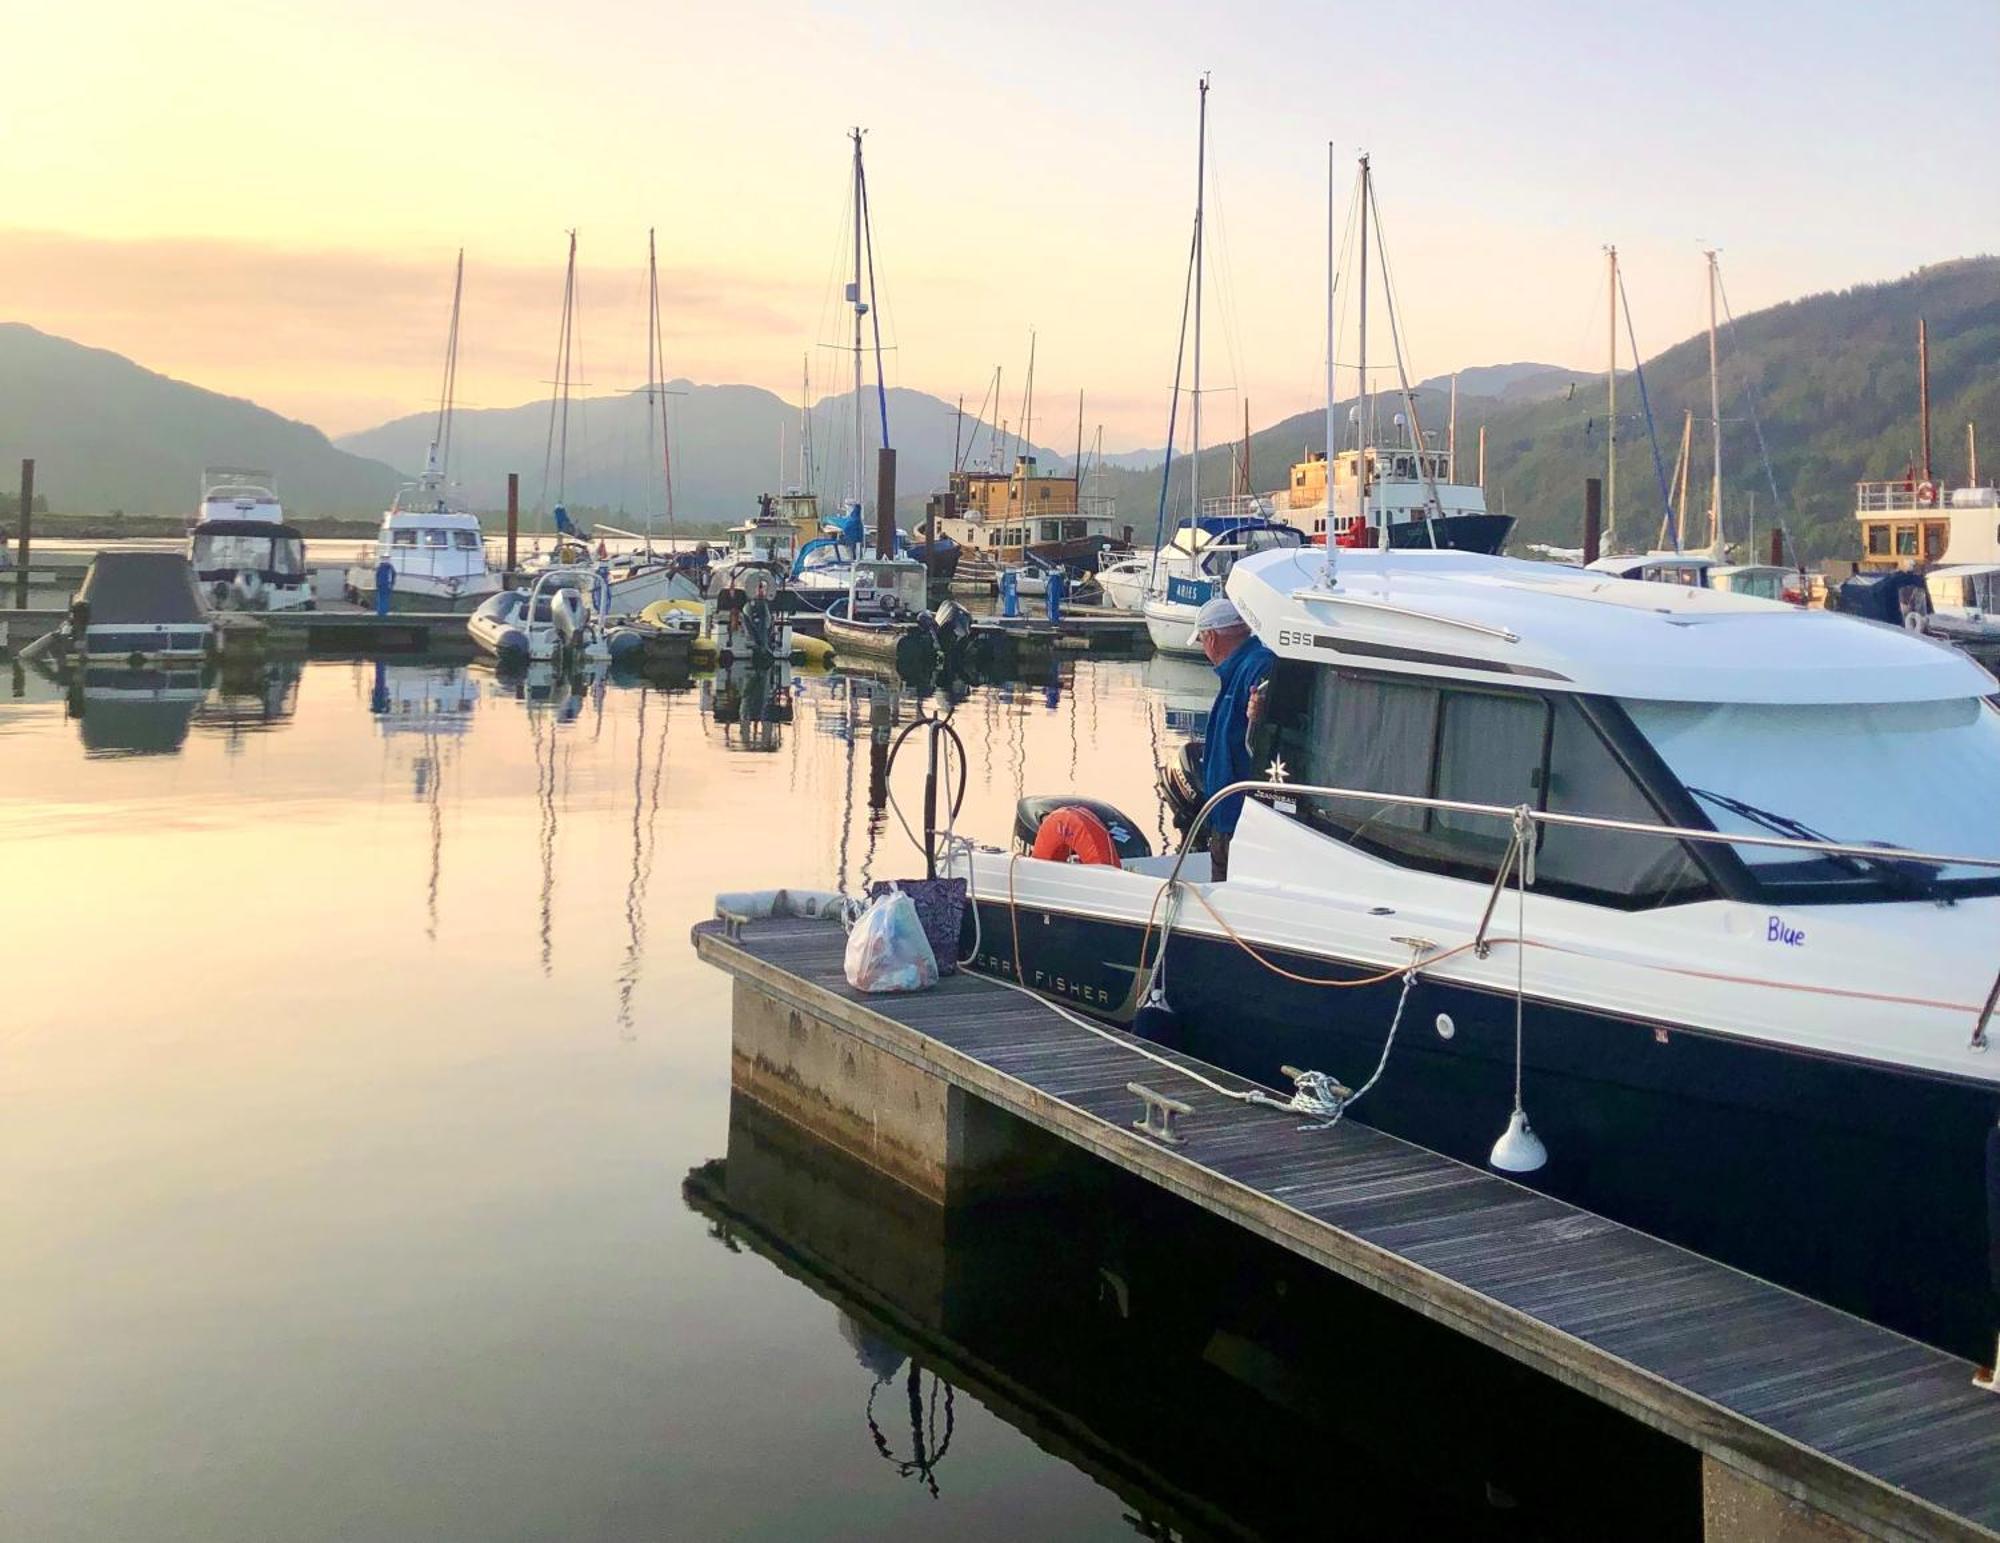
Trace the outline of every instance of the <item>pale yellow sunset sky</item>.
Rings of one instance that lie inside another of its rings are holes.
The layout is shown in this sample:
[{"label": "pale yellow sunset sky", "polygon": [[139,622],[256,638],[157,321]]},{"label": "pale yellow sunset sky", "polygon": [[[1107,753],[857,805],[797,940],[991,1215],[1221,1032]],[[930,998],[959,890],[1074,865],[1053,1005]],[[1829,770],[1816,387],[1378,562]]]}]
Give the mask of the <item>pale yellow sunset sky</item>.
[{"label": "pale yellow sunset sky", "polygon": [[479,407],[543,397],[557,332],[565,228],[580,230],[582,372],[598,392],[643,381],[645,229],[659,227],[669,374],[797,392],[801,355],[834,338],[850,122],[865,124],[892,383],[977,400],[996,362],[1018,382],[1031,326],[1039,333],[1038,394],[1087,393],[1110,449],[1162,441],[1194,188],[1195,78],[1212,71],[1208,385],[1243,391],[1261,424],[1319,401],[1326,145],[1372,151],[1414,375],[1521,358],[1595,367],[1605,352],[1601,244],[1621,245],[1641,344],[1652,353],[1699,326],[1700,240],[1720,244],[1738,313],[1809,291],[1896,276],[1922,263],[2000,248],[2000,98],[1951,73],[2000,59],[2000,10],[1988,0],[1921,0],[1892,8],[1699,0],[1674,8],[1418,1],[1400,6],[1025,3],[977,9],[889,0],[866,7],[430,0],[43,4],[12,13],[1,117],[0,320],[20,320],[344,432],[434,401],[454,250],[468,252],[459,399]]}]

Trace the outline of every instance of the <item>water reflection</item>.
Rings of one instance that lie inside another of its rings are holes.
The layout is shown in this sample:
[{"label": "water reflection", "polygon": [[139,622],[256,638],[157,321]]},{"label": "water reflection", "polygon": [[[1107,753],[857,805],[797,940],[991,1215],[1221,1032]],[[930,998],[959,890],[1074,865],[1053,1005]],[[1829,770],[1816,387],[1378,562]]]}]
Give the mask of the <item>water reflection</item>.
[{"label": "water reflection", "polygon": [[470,731],[478,702],[478,688],[463,665],[376,661],[372,665],[369,711],[379,733],[391,744],[415,744],[411,760],[411,795],[425,806],[428,834],[428,873],[426,887],[426,939],[436,943],[443,856],[443,788],[447,750]]},{"label": "water reflection", "polygon": [[206,668],[176,669],[140,668],[122,664],[78,667],[70,675],[66,695],[68,714],[78,725],[86,755],[93,757],[134,757],[178,754],[185,744],[197,709],[208,695],[211,672]]},{"label": "water reflection", "polygon": [[690,1171],[682,1195],[722,1242],[755,1253],[836,1308],[838,1332],[859,1361],[858,1410],[874,1455],[938,1494],[940,1461],[951,1448],[955,1389],[1121,1496],[1131,1525],[1147,1536],[1289,1536],[1327,1532],[1403,1536],[1696,1538],[1701,1534],[1699,1456],[1663,1437],[1111,1168],[1066,1159],[1047,1188],[1018,1202],[944,1213],[736,1093],[731,1098],[727,1155]]},{"label": "water reflection", "polygon": [[299,687],[305,667],[302,659],[225,659],[216,671],[214,691],[197,706],[193,722],[200,731],[220,736],[229,754],[241,753],[248,737],[276,729],[288,723],[296,712]]},{"label": "water reflection", "polygon": [[787,660],[754,662],[748,658],[738,658],[700,681],[700,698],[702,710],[721,731],[722,743],[726,749],[773,753],[782,747],[782,727],[794,719],[794,668]]}]

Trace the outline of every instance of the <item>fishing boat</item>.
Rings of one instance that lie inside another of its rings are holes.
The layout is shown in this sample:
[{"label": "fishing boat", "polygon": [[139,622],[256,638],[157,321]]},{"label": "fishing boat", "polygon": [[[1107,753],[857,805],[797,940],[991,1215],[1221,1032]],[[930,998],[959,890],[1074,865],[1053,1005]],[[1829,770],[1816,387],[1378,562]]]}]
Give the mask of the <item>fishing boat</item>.
[{"label": "fishing boat", "polygon": [[463,273],[463,252],[459,253],[439,406],[422,476],[402,486],[383,517],[371,559],[348,568],[344,591],[350,602],[369,603],[386,587],[391,611],[473,611],[501,590],[501,578],[487,559],[481,522],[458,503],[448,479]]},{"label": "fishing boat", "polygon": [[[1344,1113],[1470,1163],[1494,1162],[1555,1195],[1982,1360],[1999,1319],[1986,1263],[2000,1066],[1987,1049],[2000,960],[2000,719],[1989,674],[1953,648],[1899,630],[1753,598],[1451,551],[1341,554],[1333,571],[1313,551],[1259,554],[1235,565],[1228,593],[1275,658],[1253,750],[1266,789],[1242,808],[1224,883],[1210,883],[1198,827],[1186,853],[1099,865],[970,849],[951,865],[976,896],[978,964],[1274,1087],[1299,1082],[1325,1113]],[[1324,1071],[1329,1083],[1285,1076],[1285,1066]]]},{"label": "fishing boat", "polygon": [[235,468],[204,468],[197,512],[189,531],[188,558],[215,609],[261,611],[312,608],[303,534],[286,522],[269,472]]},{"label": "fishing boat", "polygon": [[503,591],[487,599],[468,619],[467,632],[476,647],[507,665],[558,663],[592,664],[611,660],[615,651],[607,638],[608,582],[595,568],[578,568],[540,570],[525,587]]},{"label": "fishing boat", "polygon": [[710,564],[707,588],[712,595],[724,595],[734,591],[774,598],[789,582],[799,542],[798,516],[781,508],[777,495],[759,495],[757,516],[753,520],[728,528],[729,549]]}]

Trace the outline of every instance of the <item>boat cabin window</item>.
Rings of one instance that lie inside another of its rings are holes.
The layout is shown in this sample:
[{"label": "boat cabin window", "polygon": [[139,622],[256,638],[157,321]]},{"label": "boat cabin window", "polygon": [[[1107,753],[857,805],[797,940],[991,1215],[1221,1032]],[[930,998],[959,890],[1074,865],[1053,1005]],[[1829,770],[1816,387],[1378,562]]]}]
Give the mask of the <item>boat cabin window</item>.
[{"label": "boat cabin window", "polygon": [[[1270,750],[1284,760],[1291,781],[1661,823],[1655,805],[1579,705],[1566,696],[1422,684],[1281,660],[1273,669],[1268,711]],[[1539,892],[1631,909],[1704,898],[1713,891],[1680,842],[1646,835],[1545,826],[1538,836],[1535,887]],[[1315,829],[1411,867],[1474,880],[1491,880],[1511,840],[1511,822],[1504,817],[1394,805],[1300,798],[1297,816]]]},{"label": "boat cabin window", "polygon": [[[1900,847],[1941,854],[2000,859],[2000,830],[1991,813],[2000,803],[2000,713],[1979,697],[1943,701],[1823,705],[1626,702],[1624,711],[1713,826],[1722,832]],[[1770,899],[1794,902],[1905,899],[1942,892],[2000,892],[1995,870],[1813,854],[1771,847],[1732,846],[1752,882]]]},{"label": "boat cabin window", "polygon": [[298,576],[304,572],[304,546],[300,538],[237,533],[225,534],[204,534],[198,530],[193,541],[193,565],[200,574],[207,575],[224,570],[265,572],[286,576]]},{"label": "boat cabin window", "polygon": [[445,530],[433,528],[425,528],[422,533],[422,543],[425,547],[436,548],[441,548],[449,545],[451,532]]},{"label": "boat cabin window", "polygon": [[482,544],[479,532],[460,530],[452,532],[453,545],[460,550],[479,550]]},{"label": "boat cabin window", "polygon": [[392,544],[398,546],[416,546],[416,530],[408,528],[397,528],[392,533]]},{"label": "boat cabin window", "polygon": [[1891,527],[1881,523],[1870,523],[1865,527],[1866,535],[1866,552],[1869,557],[1884,557],[1890,554]]},{"label": "boat cabin window", "polygon": [[1895,555],[1914,557],[1917,553],[1917,542],[1916,527],[1912,525],[1903,525],[1895,527]]}]

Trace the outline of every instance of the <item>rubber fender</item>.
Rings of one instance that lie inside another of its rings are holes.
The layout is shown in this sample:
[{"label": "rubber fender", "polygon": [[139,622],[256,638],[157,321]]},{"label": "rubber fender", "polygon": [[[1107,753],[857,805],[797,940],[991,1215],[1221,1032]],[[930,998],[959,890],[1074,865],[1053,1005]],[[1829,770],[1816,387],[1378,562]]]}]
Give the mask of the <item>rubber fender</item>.
[{"label": "rubber fender", "polygon": [[1088,809],[1071,804],[1055,811],[1042,820],[1037,832],[1031,855],[1040,860],[1114,866],[1119,863],[1116,846],[1104,822]]},{"label": "rubber fender", "polygon": [[697,636],[690,643],[690,659],[697,663],[712,663],[716,656],[716,646],[712,638],[707,636]]},{"label": "rubber fender", "polygon": [[792,653],[794,660],[808,665],[825,666],[832,663],[836,652],[833,645],[825,639],[794,635]]}]

